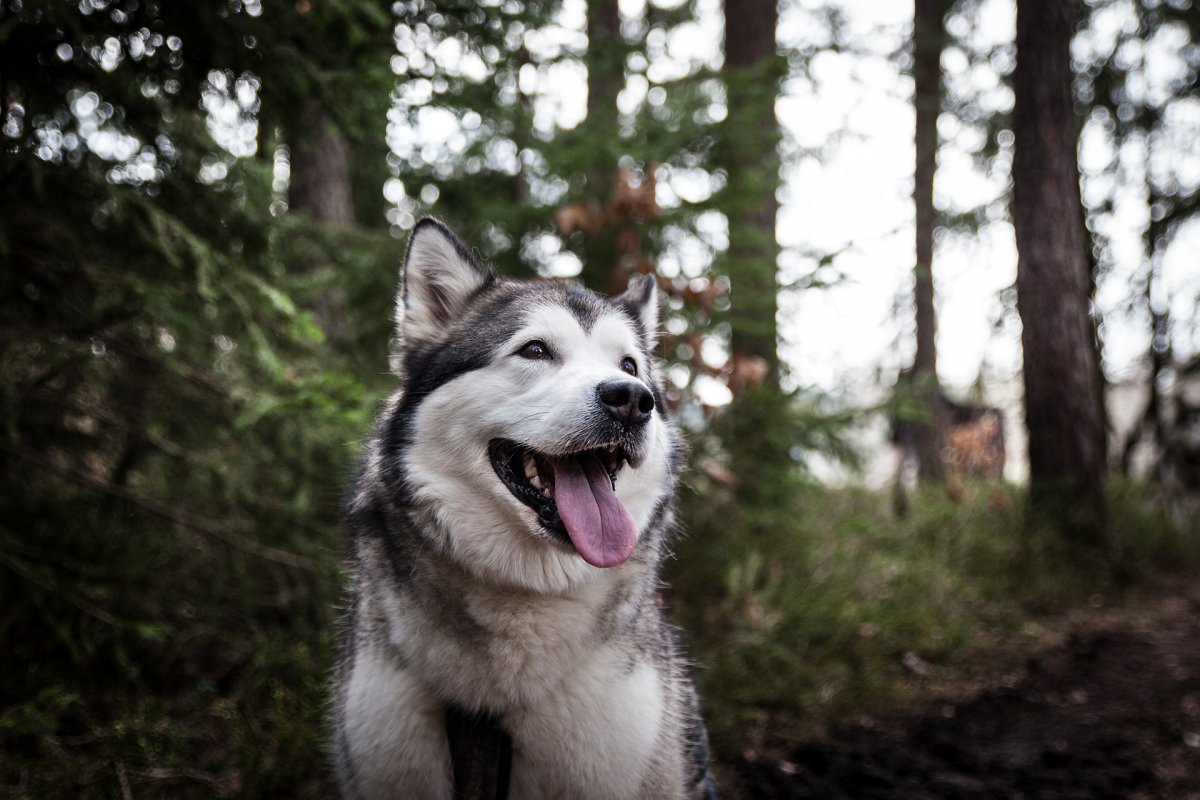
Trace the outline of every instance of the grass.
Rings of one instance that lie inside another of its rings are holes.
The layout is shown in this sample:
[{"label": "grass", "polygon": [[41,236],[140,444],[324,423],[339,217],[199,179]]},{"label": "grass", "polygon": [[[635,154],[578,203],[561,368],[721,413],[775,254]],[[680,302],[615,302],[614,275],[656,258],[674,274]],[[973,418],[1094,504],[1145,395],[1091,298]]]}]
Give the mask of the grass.
[{"label": "grass", "polygon": [[339,584],[339,548],[314,544],[306,554],[318,563],[314,571],[300,571],[259,560],[207,539],[80,498],[78,502],[48,502],[19,528],[6,522],[0,526],[0,672],[0,792],[18,798],[157,796],[185,798],[247,796],[327,797],[335,794],[324,753],[325,715]]},{"label": "grass", "polygon": [[1123,602],[1153,575],[1196,566],[1196,539],[1172,527],[1137,486],[1112,486],[1110,545],[1081,549],[1027,518],[1019,489],[972,486],[963,502],[952,502],[937,488],[919,493],[906,520],[895,520],[887,495],[859,490],[800,490],[789,518],[755,543],[737,535],[738,514],[710,489],[683,497],[688,517],[694,521],[673,571],[673,602],[698,665],[706,717],[718,756],[729,759],[749,750],[819,733],[829,725],[901,708],[996,671],[1005,651],[1032,645],[1043,622],[1084,606]]},{"label": "grass", "polygon": [[[118,508],[100,508],[89,497],[21,500],[39,512],[18,523],[0,514],[0,702],[0,795],[35,798],[247,796],[327,797],[336,794],[327,756],[326,711],[340,589],[341,534],[331,526],[287,544],[317,564],[310,572],[273,564]],[[687,490],[683,499],[690,527],[672,567],[671,603],[698,663],[709,725],[719,757],[818,731],[823,725],[908,704],[922,693],[986,668],[985,656],[1036,621],[1090,603],[1100,594],[1114,602],[1146,575],[1195,564],[1195,549],[1151,510],[1137,487],[1115,486],[1111,504],[1118,559],[1105,549],[1082,553],[1023,519],[1020,492],[979,490],[959,505],[935,491],[919,495],[905,521],[893,520],[886,497],[868,492],[806,489],[753,540],[742,534],[746,520],[715,487]]]}]

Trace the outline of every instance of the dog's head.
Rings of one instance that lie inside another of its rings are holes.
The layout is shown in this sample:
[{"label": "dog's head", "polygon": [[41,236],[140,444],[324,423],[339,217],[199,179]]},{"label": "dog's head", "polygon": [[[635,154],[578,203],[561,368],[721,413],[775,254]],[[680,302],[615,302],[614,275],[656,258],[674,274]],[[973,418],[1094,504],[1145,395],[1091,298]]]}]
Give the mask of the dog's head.
[{"label": "dog's head", "polygon": [[397,308],[397,333],[403,392],[393,417],[392,452],[405,492],[428,519],[440,546],[463,565],[520,584],[553,590],[629,560],[644,530],[654,522],[672,492],[673,429],[666,420],[651,353],[657,326],[657,290],[652,277],[637,277],[625,293],[613,299],[547,282],[508,280],[480,267],[456,237],[437,221],[426,219],[417,224],[410,241]]}]

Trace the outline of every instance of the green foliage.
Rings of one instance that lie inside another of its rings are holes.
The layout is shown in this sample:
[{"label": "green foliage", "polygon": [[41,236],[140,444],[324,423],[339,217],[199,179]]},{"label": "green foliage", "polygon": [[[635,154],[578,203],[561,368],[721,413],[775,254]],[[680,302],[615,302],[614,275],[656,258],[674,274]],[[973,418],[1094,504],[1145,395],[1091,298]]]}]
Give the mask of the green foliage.
[{"label": "green foliage", "polygon": [[[525,37],[553,24],[558,2],[527,2],[495,4],[443,4],[438,13],[422,16],[402,15],[397,30],[402,55],[396,106],[389,115],[392,132],[399,132],[390,164],[406,190],[395,218],[403,229],[426,212],[442,216],[500,272],[524,276],[548,272],[559,253],[572,253],[582,264],[581,281],[604,293],[625,285],[635,267],[613,243],[614,223],[598,219],[607,212],[621,165],[642,181],[650,168],[706,170],[712,127],[705,115],[719,91],[712,75],[697,67],[680,77],[650,81],[646,74],[651,40],[663,41],[672,28],[693,16],[690,2],[670,11],[650,8],[644,28],[635,35],[597,35],[595,43],[569,38],[537,48],[526,47]],[[669,236],[694,235],[696,216],[713,206],[706,200],[677,201],[640,220],[629,232],[649,259],[664,251]],[[589,90],[604,97],[589,99],[586,125],[557,119],[538,94],[566,68],[587,64]],[[453,117],[457,132],[445,141],[419,142],[415,134],[423,117]],[[629,76],[647,82],[647,98],[630,113],[618,113],[615,96]],[[570,206],[587,208],[600,233],[555,225],[555,212]],[[440,55],[447,50],[461,53],[479,67],[473,71]],[[593,16],[607,8],[605,2],[588,4]],[[693,275],[678,278],[681,290]]]},{"label": "green foliage", "polygon": [[[765,126],[785,64],[777,59],[724,83],[703,65],[651,82],[647,58],[694,9],[649,7],[642,30],[624,32],[589,54],[577,45],[533,53],[525,36],[554,19],[558,3],[292,2],[8,2],[0,3],[0,181],[7,200],[0,228],[0,676],[0,787],[21,797],[205,796],[326,797],[334,791],[326,760],[325,713],[341,582],[337,505],[375,406],[393,382],[385,370],[403,228],[424,211],[443,213],[502,271],[527,274],[547,267],[543,234],[582,259],[591,284],[659,262],[670,327],[662,355],[699,373],[704,337],[774,360],[774,245],[752,218],[778,181],[777,132]],[[1094,552],[1082,560],[1048,531],[1024,529],[1018,494],[1004,490],[1005,510],[987,508],[984,491],[963,507],[927,495],[902,524],[888,519],[882,498],[865,492],[821,492],[802,483],[804,454],[855,462],[849,435],[860,418],[817,395],[747,386],[735,408],[696,432],[695,452],[731,474],[736,490],[694,472],[683,500],[687,530],[676,577],[677,608],[695,641],[716,741],[726,755],[773,724],[790,731],[902,699],[915,669],[947,674],[1032,612],[1052,611],[1140,575],[1142,567],[1189,563],[1194,551],[1163,520],[1147,518],[1136,487],[1116,487],[1112,504],[1119,570]],[[313,101],[350,145],[357,225],[323,226],[287,212],[275,156],[304,140]],[[594,80],[646,80],[647,101],[592,126],[535,125],[536,101],[520,78],[586,57]],[[607,204],[619,165],[644,182],[655,164],[706,179],[709,188],[628,223],[636,246],[619,255],[614,230],[600,237],[551,225],[556,209]],[[430,109],[451,113],[462,125],[461,148],[395,144]],[[482,59],[482,77],[436,56],[456,48]],[[209,110],[215,102],[253,134],[218,132]],[[410,193],[389,210],[379,190],[392,176]],[[714,118],[730,86],[749,111]],[[796,290],[827,284],[831,255]],[[695,247],[667,271],[663,253],[683,242]],[[384,119],[397,150],[385,156]],[[802,74],[812,52],[789,65]]]},{"label": "green foliage", "polygon": [[[304,552],[312,566],[303,571],[247,557],[207,538],[129,516],[126,508],[103,509],[83,495],[46,512],[19,538],[4,531],[3,626],[6,701],[0,714],[0,773],[14,786],[23,765],[40,765],[25,776],[25,797],[107,797],[120,793],[119,767],[137,791],[172,796],[328,796],[333,790],[324,755],[324,718],[341,553],[318,538]],[[1089,602],[1119,603],[1143,576],[1197,564],[1196,544],[1147,508],[1145,493],[1136,486],[1118,486],[1111,507],[1127,544],[1115,562],[1093,551],[1079,554],[1048,528],[1024,528],[1020,492],[972,485],[962,506],[929,491],[916,499],[909,517],[900,524],[890,519],[885,496],[858,490],[799,492],[770,541],[731,537],[721,493],[693,475],[683,496],[687,530],[672,583],[673,610],[685,627],[704,693],[706,714],[721,758],[866,713],[878,713],[997,669],[989,655],[1000,641],[1035,641],[1029,622]]]},{"label": "green foliage", "polygon": [[885,495],[858,490],[808,489],[797,494],[769,540],[734,536],[720,495],[693,482],[683,498],[689,533],[679,547],[679,565],[672,579],[675,609],[689,634],[691,652],[699,664],[705,711],[718,753],[733,759],[744,750],[812,734],[829,724],[885,711],[996,670],[988,655],[1002,641],[1028,641],[1029,621],[1103,598],[1119,602],[1144,575],[1196,565],[1199,555],[1195,538],[1175,528],[1149,506],[1144,489],[1121,485],[1112,498],[1114,527],[1120,530],[1125,547],[1115,555],[1073,548],[1055,530],[1027,520],[1022,492],[989,485],[969,485],[964,503],[954,503],[927,487],[918,495],[908,518],[893,520]]},{"label": "green foliage", "polygon": [[[763,386],[746,390],[734,407],[721,411],[704,430],[692,432],[693,462],[702,466],[694,480],[698,497],[722,509],[720,539],[739,547],[751,542],[767,548],[780,531],[792,528],[795,496],[809,484],[811,460],[817,457],[854,471],[861,468],[861,455],[852,437],[874,410],[845,409],[818,392],[798,390],[789,392]],[[706,482],[704,467],[718,465],[725,477],[719,482]],[[732,441],[754,445],[731,448],[725,445]]]},{"label": "green foliage", "polygon": [[[339,495],[388,379],[384,373],[400,244],[378,228],[324,228],[282,212],[270,150],[233,154],[211,137],[203,105],[222,93],[258,131],[288,130],[303,96],[336,93],[344,127],[370,130],[356,115],[365,108],[381,133],[390,79],[390,16],[373,3],[259,5],[56,3],[5,3],[0,14],[0,76],[5,104],[0,137],[0,179],[8,202],[0,224],[0,537],[0,784],[18,796],[120,797],[124,786],[171,796],[326,796],[332,790],[322,751],[342,546],[336,524]],[[349,299],[336,343],[318,327],[316,310],[333,291]]]},{"label": "green foliage", "polygon": [[120,794],[118,764],[135,786],[174,796],[253,795],[325,796],[330,789],[328,776],[320,768],[326,686],[339,575],[336,555],[325,542],[294,535],[292,545],[305,544],[309,567],[303,570],[248,557],[202,535],[190,535],[141,517],[124,503],[105,510],[84,494],[69,499],[56,494],[21,531],[3,530],[3,667],[6,678],[0,723],[0,773],[10,788],[24,781],[19,797],[110,797]]}]

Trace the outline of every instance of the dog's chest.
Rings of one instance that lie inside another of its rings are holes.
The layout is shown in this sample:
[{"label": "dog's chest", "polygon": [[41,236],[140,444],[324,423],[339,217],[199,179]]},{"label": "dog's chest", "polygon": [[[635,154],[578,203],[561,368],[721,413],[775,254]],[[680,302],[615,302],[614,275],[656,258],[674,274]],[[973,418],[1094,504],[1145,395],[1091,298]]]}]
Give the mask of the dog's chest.
[{"label": "dog's chest", "polygon": [[431,680],[438,695],[464,707],[485,709],[499,716],[513,743],[512,796],[527,798],[586,797],[585,787],[605,787],[603,797],[637,797],[664,726],[664,679],[655,666],[626,636],[612,636],[613,618],[629,607],[623,587],[614,582],[570,599],[503,597],[487,591],[464,592],[457,610],[470,624],[410,627],[406,651],[418,655],[417,669]]},{"label": "dog's chest", "polygon": [[497,598],[487,593],[467,597],[466,611],[487,635],[488,671],[507,680],[529,683],[556,676],[563,676],[595,646],[598,623],[598,610],[593,603],[578,600],[528,601]]},{"label": "dog's chest", "polygon": [[504,592],[487,587],[462,586],[452,599],[448,597],[435,614],[427,601],[417,610],[397,597],[391,628],[394,644],[443,696],[467,708],[480,708],[499,713],[532,704],[548,694],[561,691],[562,683],[588,668],[605,648],[615,617],[626,611],[624,587],[618,580],[611,580],[586,587],[572,597],[531,596]]},{"label": "dog's chest", "polygon": [[659,673],[646,661],[623,666],[617,659],[600,658],[562,684],[559,691],[530,706],[505,716],[504,723],[513,738],[512,797],[530,798],[587,797],[593,791],[604,797],[638,797],[655,755],[663,724],[664,696]]}]

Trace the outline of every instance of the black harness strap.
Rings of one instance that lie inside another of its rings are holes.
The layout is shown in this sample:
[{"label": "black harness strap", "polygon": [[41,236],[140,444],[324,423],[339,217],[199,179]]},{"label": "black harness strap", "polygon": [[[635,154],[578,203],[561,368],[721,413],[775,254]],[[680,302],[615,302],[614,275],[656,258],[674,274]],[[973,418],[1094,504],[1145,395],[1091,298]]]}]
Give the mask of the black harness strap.
[{"label": "black harness strap", "polygon": [[[469,712],[455,705],[446,705],[445,720],[453,774],[453,793],[455,800],[508,800],[512,758],[512,740],[495,715]],[[716,800],[715,788],[709,768],[709,745],[707,731],[698,719],[685,738],[688,754],[696,770],[692,778],[693,785],[704,783],[706,800]]]},{"label": "black harness strap", "polygon": [[446,727],[452,765],[454,797],[459,800],[508,800],[512,755],[512,739],[502,728],[498,718],[490,714],[469,712],[454,705],[446,705]]}]

